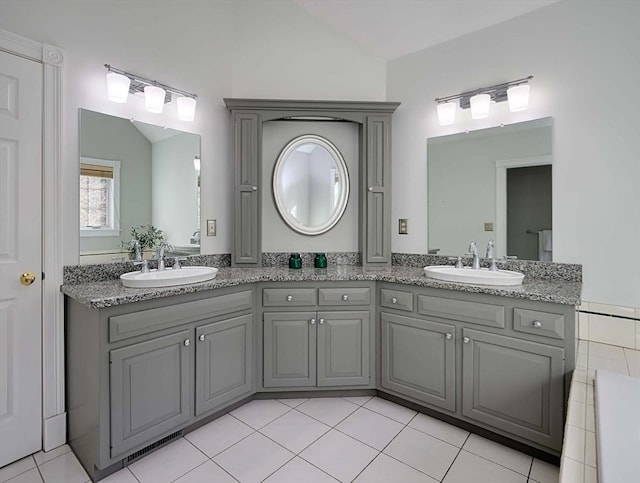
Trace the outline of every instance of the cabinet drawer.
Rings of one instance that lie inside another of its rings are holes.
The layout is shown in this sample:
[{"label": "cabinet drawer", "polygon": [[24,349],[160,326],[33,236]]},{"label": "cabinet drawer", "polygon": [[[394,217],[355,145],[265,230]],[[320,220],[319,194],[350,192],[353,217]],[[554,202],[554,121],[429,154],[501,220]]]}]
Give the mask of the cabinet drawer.
[{"label": "cabinet drawer", "polygon": [[284,288],[282,289],[263,289],[263,306],[312,306],[316,305],[316,288]]},{"label": "cabinet drawer", "polygon": [[513,319],[514,317],[514,330],[517,331],[559,339],[564,339],[564,315],[514,308]]},{"label": "cabinet drawer", "polygon": [[251,290],[185,303],[127,314],[109,317],[109,341],[113,342],[171,327],[178,324],[187,323],[242,310],[247,310],[253,308],[253,298]]},{"label": "cabinet drawer", "polygon": [[370,288],[321,288],[319,291],[319,305],[366,305],[370,304]]},{"label": "cabinet drawer", "polygon": [[380,305],[384,307],[411,312],[413,311],[413,293],[387,289],[381,289],[380,294]]},{"label": "cabinet drawer", "polygon": [[418,313],[437,317],[468,322],[486,326],[501,328],[505,328],[505,311],[503,306],[451,299],[421,295],[418,295]]}]

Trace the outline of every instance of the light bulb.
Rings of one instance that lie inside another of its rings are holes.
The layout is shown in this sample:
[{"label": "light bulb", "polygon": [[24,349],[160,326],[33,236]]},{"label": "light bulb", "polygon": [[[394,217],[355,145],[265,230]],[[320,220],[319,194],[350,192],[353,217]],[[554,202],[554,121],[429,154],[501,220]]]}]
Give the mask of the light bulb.
[{"label": "light bulb", "polygon": [[527,83],[515,86],[509,87],[507,90],[507,94],[510,112],[514,112],[523,111],[528,108],[529,100],[529,95],[530,87]]},{"label": "light bulb", "polygon": [[128,98],[130,83],[129,77],[112,71],[106,73],[108,96],[110,101],[118,103],[126,103]]},{"label": "light bulb", "polygon": [[443,126],[451,125],[455,122],[455,118],[457,107],[457,102],[444,102],[437,104],[437,109],[439,124]]},{"label": "light bulb", "polygon": [[195,116],[196,102],[196,98],[184,97],[177,97],[177,103],[178,119],[185,121],[194,121]]},{"label": "light bulb", "polygon": [[200,158],[201,157],[195,156],[193,161],[194,163],[194,167],[197,172],[200,172],[201,168],[201,162]]},{"label": "light bulb", "polygon": [[148,85],[144,87],[145,106],[146,110],[153,113],[162,113],[166,94],[165,90],[156,86]]},{"label": "light bulb", "polygon": [[480,119],[487,118],[489,114],[490,105],[491,97],[489,94],[477,94],[470,98],[471,114],[472,119]]}]

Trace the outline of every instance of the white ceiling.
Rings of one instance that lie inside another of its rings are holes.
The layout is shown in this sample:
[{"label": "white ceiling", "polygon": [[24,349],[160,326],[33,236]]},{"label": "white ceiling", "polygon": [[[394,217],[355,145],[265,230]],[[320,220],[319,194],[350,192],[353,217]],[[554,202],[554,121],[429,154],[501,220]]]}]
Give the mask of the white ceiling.
[{"label": "white ceiling", "polygon": [[133,123],[136,128],[140,131],[142,135],[146,137],[148,141],[152,144],[168,139],[181,133],[173,129],[163,127],[140,122],[141,121],[134,120]]},{"label": "white ceiling", "polygon": [[385,60],[391,60],[488,27],[554,3],[560,0],[292,0],[297,4],[328,25],[347,35]]}]

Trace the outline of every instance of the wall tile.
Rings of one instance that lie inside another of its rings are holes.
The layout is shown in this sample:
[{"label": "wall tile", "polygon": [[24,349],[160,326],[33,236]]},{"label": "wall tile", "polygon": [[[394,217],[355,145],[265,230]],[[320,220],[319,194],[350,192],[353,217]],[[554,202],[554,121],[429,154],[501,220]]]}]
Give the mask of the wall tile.
[{"label": "wall tile", "polygon": [[578,334],[578,338],[582,340],[589,340],[589,314],[582,312],[578,312],[578,329],[576,333]]},{"label": "wall tile", "polygon": [[629,317],[633,318],[635,315],[635,309],[630,307],[612,305],[599,303],[589,302],[589,311],[594,312],[605,314],[614,315],[625,317]]}]

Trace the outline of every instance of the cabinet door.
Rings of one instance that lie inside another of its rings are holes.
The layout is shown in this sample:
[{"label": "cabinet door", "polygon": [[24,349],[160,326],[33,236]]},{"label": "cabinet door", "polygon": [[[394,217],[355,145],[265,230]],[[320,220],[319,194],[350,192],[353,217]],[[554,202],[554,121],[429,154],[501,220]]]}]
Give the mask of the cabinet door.
[{"label": "cabinet door", "polygon": [[316,312],[288,312],[286,313],[264,313],[263,337],[264,341],[264,361],[263,366],[264,376],[263,387],[299,387],[316,386]]},{"label": "cabinet door", "polygon": [[508,432],[558,451],[561,451],[563,426],[563,391],[564,349],[473,330],[463,329],[463,415],[467,417]]},{"label": "cabinet door", "polygon": [[370,320],[368,311],[318,312],[318,359],[317,382],[318,386],[339,386],[368,385],[370,381],[369,376],[369,355]]},{"label": "cabinet door", "polygon": [[259,128],[260,130],[258,115],[254,113],[233,113],[234,137],[235,179],[235,228],[233,260],[234,264],[245,266],[258,265],[260,261],[260,219],[258,215],[260,210],[259,173],[258,169],[260,156]]},{"label": "cabinet door", "polygon": [[381,386],[432,405],[452,411],[456,410],[455,385],[456,378],[455,363],[455,326],[386,313],[381,313]]},{"label": "cabinet door", "polygon": [[390,133],[391,125],[390,116],[368,116],[366,122],[366,170],[364,182],[365,186],[364,216],[361,216],[361,223],[364,223],[364,236],[362,251],[365,264],[391,264],[391,211],[390,202],[391,182],[390,155],[391,151],[390,142]]},{"label": "cabinet door", "polygon": [[190,348],[189,331],[185,330],[168,336],[161,337],[115,350],[110,351],[111,443],[111,457],[116,456],[136,447],[146,444],[180,426],[188,421],[191,413],[190,406],[192,386],[190,382],[189,355]]},{"label": "cabinet door", "polygon": [[213,323],[196,328],[196,415],[212,410],[252,390],[252,324],[253,316],[249,314]]}]

